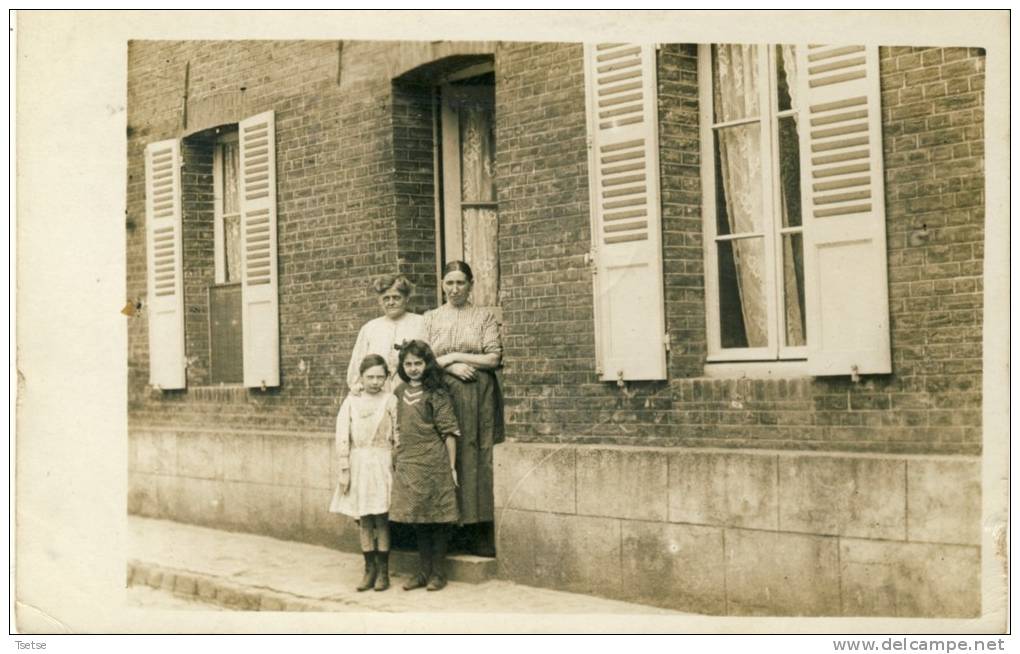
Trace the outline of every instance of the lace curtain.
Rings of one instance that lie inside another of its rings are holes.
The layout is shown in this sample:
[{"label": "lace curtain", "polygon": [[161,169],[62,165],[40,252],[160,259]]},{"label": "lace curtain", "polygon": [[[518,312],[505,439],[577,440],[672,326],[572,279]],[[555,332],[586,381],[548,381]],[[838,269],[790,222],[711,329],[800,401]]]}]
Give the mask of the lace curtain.
[{"label": "lace curtain", "polygon": [[[761,168],[762,159],[759,126],[757,121],[746,124],[716,129],[717,148],[725,200],[726,225],[720,225],[720,233],[737,234],[761,231],[761,221],[763,214]],[[720,123],[760,116],[759,97],[758,47],[751,45],[715,45],[713,49],[713,81],[715,122]],[[764,250],[761,236],[719,242],[720,249],[731,247],[738,299],[746,339],[745,343],[726,343],[724,338],[724,346],[764,347],[768,344],[767,312],[764,282]],[[722,321],[734,319],[721,314]]]},{"label": "lace curtain", "polygon": [[475,278],[472,300],[476,306],[498,306],[498,258],[497,253],[498,233],[497,210],[493,207],[470,206],[475,203],[495,202],[495,145],[492,107],[466,103],[459,108],[461,155],[462,217],[464,257],[472,268]]},{"label": "lace curtain", "polygon": [[[762,180],[762,153],[759,121],[715,129],[716,143],[724,201],[725,219],[718,229],[720,234],[763,233],[764,199]],[[764,237],[750,237],[719,242],[721,267],[727,259],[725,249],[730,248],[739,316],[720,315],[723,322],[741,320],[743,327],[742,337],[726,343],[725,329],[723,347],[763,347],[768,345],[767,301],[765,280],[766,268]],[[759,107],[760,78],[758,45],[715,45],[713,49],[714,122],[720,123],[760,117],[765,108]],[[787,345],[804,345],[802,247],[799,233],[782,237],[784,301]],[[797,139],[797,119],[795,114],[779,120],[779,147],[782,226],[800,226],[799,153]],[[796,107],[797,76],[794,46],[777,47],[778,75],[780,86],[779,111]]]},{"label": "lace curtain", "polygon": [[238,177],[239,159],[238,143],[222,143],[223,176],[223,212],[225,272],[225,282],[232,282],[240,281],[240,246],[241,234],[239,200],[239,181]]}]

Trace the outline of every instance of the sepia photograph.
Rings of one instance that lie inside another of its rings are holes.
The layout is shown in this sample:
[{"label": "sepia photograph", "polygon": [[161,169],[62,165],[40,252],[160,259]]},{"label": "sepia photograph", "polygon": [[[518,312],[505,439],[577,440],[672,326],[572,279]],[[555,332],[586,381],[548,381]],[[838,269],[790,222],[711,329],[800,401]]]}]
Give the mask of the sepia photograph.
[{"label": "sepia photograph", "polygon": [[[1008,272],[1008,243],[986,257],[985,244],[1009,235],[1004,171],[989,200],[988,41],[1008,40],[1008,12],[966,12],[1003,30],[977,40],[838,28],[842,12],[821,12],[818,30],[802,23],[791,33],[789,12],[645,12],[688,23],[671,41],[652,29],[644,39],[594,12],[552,12],[590,22],[583,37],[489,38],[489,30],[365,36],[336,13],[332,32],[232,34],[116,31],[123,102],[110,116],[122,136],[102,185],[123,204],[103,216],[111,261],[118,343],[103,366],[115,369],[118,426],[104,442],[123,481],[110,491],[118,547],[109,553],[112,591],[129,615],[183,616],[157,632],[237,632],[236,627],[198,627],[185,616],[272,613],[290,620],[308,614],[447,614],[456,622],[349,623],[332,631],[595,631],[659,619],[648,631],[738,632],[831,630],[812,622],[740,622],[744,618],[885,619],[886,631],[923,632],[943,622],[951,632],[1002,633],[1006,628],[1008,448],[1008,364],[987,370],[990,354],[1008,361],[1008,286],[988,279]],[[21,492],[40,446],[18,427],[18,496],[48,505],[49,493]],[[137,632],[125,622],[71,622],[53,632],[24,617],[30,633]],[[21,12],[26,29],[79,12]],[[39,535],[32,513],[18,501],[18,532]],[[762,26],[726,29],[733,16],[758,13]],[[415,12],[353,12],[382,24]],[[999,404],[989,431],[988,379]],[[107,12],[80,12],[104,24],[118,20]],[[35,324],[19,313],[18,342]],[[422,12],[430,23],[464,12]],[[909,24],[912,12],[891,12],[893,25]],[[511,629],[491,621],[507,613],[519,621]],[[237,13],[193,11],[198,21]],[[863,619],[835,629],[871,631]],[[127,12],[142,21],[162,12]]]}]

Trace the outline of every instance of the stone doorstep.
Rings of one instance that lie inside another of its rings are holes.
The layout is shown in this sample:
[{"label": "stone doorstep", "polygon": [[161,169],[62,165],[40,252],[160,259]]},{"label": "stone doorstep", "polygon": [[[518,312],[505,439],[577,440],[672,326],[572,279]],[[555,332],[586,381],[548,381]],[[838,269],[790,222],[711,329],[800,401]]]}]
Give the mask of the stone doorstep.
[{"label": "stone doorstep", "polygon": [[[447,557],[446,565],[448,578],[453,581],[474,584],[478,584],[498,578],[498,564],[495,558],[464,554],[455,554]],[[416,552],[404,551],[392,551],[390,555],[390,568],[393,573],[410,576],[418,571],[418,556]]]},{"label": "stone doorstep", "polygon": [[128,562],[127,587],[147,585],[155,589],[170,592],[177,596],[191,598],[233,610],[260,611],[313,611],[324,612],[333,611],[340,605],[374,611],[387,610],[376,606],[370,607],[354,602],[337,599],[326,601],[305,597],[270,589],[242,585],[216,576],[164,567],[154,564],[134,560]]}]

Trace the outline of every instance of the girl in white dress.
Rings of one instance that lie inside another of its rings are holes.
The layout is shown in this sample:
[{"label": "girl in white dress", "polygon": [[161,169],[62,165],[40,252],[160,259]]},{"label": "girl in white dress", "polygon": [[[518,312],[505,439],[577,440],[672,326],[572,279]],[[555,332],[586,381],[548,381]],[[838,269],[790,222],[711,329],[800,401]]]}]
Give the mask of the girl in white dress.
[{"label": "girl in white dress", "polygon": [[395,397],[385,387],[390,375],[386,361],[380,355],[370,354],[359,363],[359,380],[362,390],[359,395],[349,394],[340,407],[336,425],[336,449],[339,462],[339,477],[329,510],[355,518],[359,521],[361,546],[365,560],[365,574],[356,590],[363,591],[373,588],[379,592],[389,587],[388,559],[390,547],[390,537],[388,516],[392,483],[392,450],[398,441]]}]

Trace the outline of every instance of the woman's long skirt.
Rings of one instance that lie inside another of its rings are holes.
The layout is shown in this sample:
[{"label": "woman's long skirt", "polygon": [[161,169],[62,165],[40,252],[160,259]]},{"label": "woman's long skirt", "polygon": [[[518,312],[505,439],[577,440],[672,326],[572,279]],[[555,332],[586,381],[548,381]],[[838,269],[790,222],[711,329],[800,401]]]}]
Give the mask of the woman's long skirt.
[{"label": "woman's long skirt", "polygon": [[464,382],[451,375],[445,376],[461,431],[461,437],[457,439],[457,454],[458,500],[462,524],[494,521],[493,474],[493,446],[504,440],[503,407],[501,390],[494,372],[478,370],[475,381]]}]

